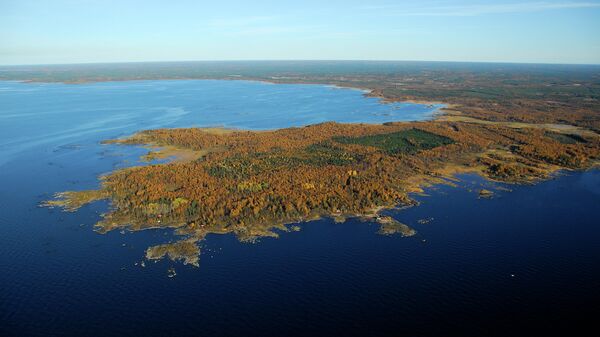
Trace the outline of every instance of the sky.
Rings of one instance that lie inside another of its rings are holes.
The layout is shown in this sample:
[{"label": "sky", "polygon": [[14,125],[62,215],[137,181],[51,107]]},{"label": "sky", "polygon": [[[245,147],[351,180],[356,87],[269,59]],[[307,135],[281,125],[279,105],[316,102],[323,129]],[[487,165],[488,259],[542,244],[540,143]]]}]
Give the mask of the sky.
[{"label": "sky", "polygon": [[347,0],[243,1],[159,0],[0,0],[0,65],[72,63],[211,60],[404,60],[600,64],[600,0],[551,0],[547,1],[515,0],[481,1],[463,0],[433,0],[411,1],[371,0],[367,1]]}]

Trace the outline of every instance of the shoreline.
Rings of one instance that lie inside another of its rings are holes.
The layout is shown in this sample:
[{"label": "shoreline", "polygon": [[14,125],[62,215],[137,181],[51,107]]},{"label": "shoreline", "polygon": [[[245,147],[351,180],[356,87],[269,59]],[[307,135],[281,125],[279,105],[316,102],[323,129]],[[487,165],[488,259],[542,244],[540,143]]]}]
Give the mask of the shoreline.
[{"label": "shoreline", "polygon": [[[425,121],[457,121],[461,119],[464,121],[471,121],[475,123],[483,123],[498,124],[498,123],[527,125],[526,127],[535,127],[532,125],[540,125],[539,128],[550,128],[546,126],[554,126],[556,130],[562,127],[576,129],[583,131],[589,134],[598,134],[593,130],[570,124],[552,123],[503,122],[465,116],[461,110],[462,104],[450,103],[439,100],[417,100],[413,99],[403,100],[394,99],[387,97],[381,93],[379,89],[335,83],[319,83],[312,81],[280,82],[275,79],[246,78],[242,77],[216,77],[212,78],[169,78],[125,79],[118,79],[71,81],[48,81],[26,80],[0,80],[1,81],[24,83],[59,83],[69,85],[73,85],[93,83],[116,82],[114,83],[125,82],[158,81],[239,81],[284,85],[309,85],[351,90],[361,91],[366,98],[377,98],[381,104],[404,103],[420,104],[429,106],[436,105],[444,105],[441,107],[437,107],[431,112],[427,118],[415,121],[413,122]],[[408,122],[414,121],[396,121],[393,123]],[[244,129],[227,128],[234,130],[246,130]],[[214,126],[206,128],[220,128]],[[251,130],[254,131],[263,131],[261,130]],[[360,123],[351,123],[354,124],[362,124]],[[371,124],[379,124],[377,123],[368,123]]]},{"label": "shoreline", "polygon": [[330,83],[320,83],[307,81],[289,82],[279,82],[274,80],[251,78],[224,77],[224,78],[215,77],[215,78],[153,78],[141,79],[104,79],[73,81],[49,81],[27,80],[0,80],[0,82],[5,81],[29,84],[38,83],[74,85],[97,83],[108,83],[112,82],[116,83],[127,82],[156,81],[236,81],[253,82],[277,85],[302,85],[321,86],[325,88],[332,88],[350,90],[354,90],[362,92],[364,97],[369,98],[378,98],[381,104],[400,103],[410,103],[426,105],[444,105],[444,107],[439,107],[434,110],[431,115],[435,116],[437,112],[452,107],[457,107],[459,105],[447,103],[440,101],[410,100],[395,100],[387,98],[381,95],[376,94],[377,89],[373,89],[365,87],[354,86]]},{"label": "shoreline", "polygon": [[[217,77],[209,78],[112,79],[81,81],[16,81],[26,83],[61,83],[65,85],[108,82],[203,81],[240,81],[270,84],[309,85],[329,90],[338,89],[361,91],[362,97],[377,99],[377,104],[421,104],[434,108],[423,120],[356,123],[325,122],[300,126],[259,130],[217,127],[169,128],[141,130],[123,138],[102,141],[102,143],[138,146],[149,150],[141,158],[142,164],[112,171],[104,176],[99,190],[61,193],[43,205],[63,207],[70,212],[94,200],[109,199],[110,210],[95,226],[98,232],[104,233],[116,229],[135,231],[153,228],[172,228],[185,240],[201,241],[209,233],[235,233],[240,241],[252,241],[262,237],[277,236],[272,230],[327,217],[339,221],[349,218],[359,218],[387,225],[385,233],[393,233],[394,224],[404,235],[411,231],[380,216],[381,211],[414,204],[413,194],[437,184],[452,185],[458,174],[473,173],[490,182],[530,184],[549,179],[560,170],[583,169],[597,166],[599,135],[592,130],[568,124],[510,122],[474,118],[461,112],[462,105],[416,99],[402,100],[385,97],[382,88],[373,89],[358,85],[272,78]],[[162,246],[159,256],[173,258],[166,246]]]},{"label": "shoreline", "polygon": [[[235,148],[197,147],[180,147],[176,145],[163,143],[153,134],[175,135],[180,132],[187,134],[191,132],[210,139],[221,139],[225,141],[247,136],[268,138],[272,135],[278,134],[310,132],[311,129],[333,128],[343,130],[358,130],[363,129],[384,130],[388,128],[395,130],[412,130],[407,128],[420,126],[426,129],[438,129],[450,122],[442,120],[419,122],[397,122],[389,124],[374,124],[327,123],[308,126],[301,128],[289,128],[259,131],[235,130],[220,128],[188,128],[151,130],[141,131],[125,138],[104,141],[103,143],[143,147],[149,149],[148,154],[142,156],[142,161],[165,160],[161,163],[150,163],[150,166],[134,166],[113,171],[102,177],[102,184],[99,190],[72,192],[65,192],[56,195],[57,199],[46,202],[42,206],[61,207],[68,211],[75,211],[83,205],[98,200],[107,199],[110,203],[110,211],[95,227],[100,234],[117,229],[133,231],[160,228],[172,228],[181,239],[171,244],[175,250],[183,239],[188,243],[201,241],[209,233],[221,234],[232,233],[238,236],[239,240],[252,242],[261,237],[274,237],[278,235],[273,229],[285,229],[301,223],[327,218],[342,222],[349,218],[356,218],[378,223],[382,226],[381,233],[386,234],[398,233],[407,236],[415,235],[408,226],[380,216],[381,211],[415,205],[414,194],[422,194],[426,188],[439,184],[453,185],[457,174],[473,173],[488,181],[497,183],[532,184],[553,178],[557,172],[570,168],[541,162],[535,165],[537,171],[502,179],[493,177],[489,171],[489,167],[478,161],[500,158],[510,163],[512,154],[502,150],[490,149],[453,159],[449,158],[426,171],[416,170],[400,180],[404,197],[375,203],[370,207],[357,212],[338,209],[317,207],[310,209],[306,215],[285,214],[259,221],[243,218],[230,221],[227,217],[214,223],[208,224],[173,219],[151,217],[153,223],[143,219],[136,219],[126,213],[120,214],[123,210],[118,207],[118,198],[112,189],[116,179],[146,169],[151,169],[195,167],[206,161],[207,155],[209,163],[221,158],[236,158]],[[175,260],[196,261],[193,257],[182,257],[170,251],[170,244],[162,244],[160,248],[161,254],[150,254],[150,256],[168,257]],[[249,180],[235,180],[226,184],[237,184],[238,188],[255,188],[254,177]],[[490,123],[468,123],[464,121],[451,122],[479,127]],[[579,170],[597,167],[598,162],[590,161]],[[290,179],[300,179],[291,171]],[[182,196],[181,202],[188,203],[187,196]],[[350,178],[357,174],[348,171]],[[559,131],[570,132],[570,129],[559,129]],[[510,130],[511,126],[499,125]],[[164,183],[175,183],[165,179]],[[142,184],[138,188],[147,188]]]},{"label": "shoreline", "polygon": [[[465,116],[461,110],[462,104],[450,103],[439,100],[417,100],[413,99],[403,100],[394,99],[387,97],[380,92],[380,89],[373,89],[361,86],[355,86],[336,83],[318,83],[313,81],[281,82],[274,80],[255,78],[233,77],[225,77],[223,78],[215,77],[213,78],[158,78],[136,79],[103,79],[76,81],[49,81],[27,80],[0,80],[1,81],[24,83],[58,83],[68,85],[111,82],[117,83],[124,82],[161,81],[239,81],[263,83],[276,85],[308,85],[351,90],[356,90],[362,92],[364,97],[369,98],[375,98],[379,100],[380,104],[405,103],[418,104],[430,106],[435,105],[444,105],[441,107],[436,107],[425,119],[412,121],[394,121],[394,123],[409,122],[432,121],[461,121],[477,123],[524,125],[522,127],[530,127],[551,129],[550,126],[554,126],[554,132],[561,128],[578,130],[590,134],[599,135],[593,130],[570,124],[558,123],[537,123],[515,122],[497,121]],[[218,129],[221,127],[215,126],[209,126],[205,128],[213,128]],[[221,129],[242,130],[248,129],[226,128]],[[364,124],[362,123],[346,123],[349,124]],[[258,132],[264,130],[249,130]],[[366,123],[375,125],[380,123]],[[275,129],[267,129],[266,131]]]},{"label": "shoreline", "polygon": [[[442,107],[437,107],[431,112],[427,118],[421,120],[407,121],[394,121],[391,123],[405,123],[431,121],[456,121],[496,125],[513,125],[510,127],[519,128],[526,127],[546,129],[561,133],[565,133],[571,130],[588,134],[589,135],[599,135],[592,130],[570,124],[548,123],[503,122],[465,116],[459,109],[462,105],[440,101],[416,100],[412,99],[404,100],[389,99],[375,89],[370,89],[365,87],[349,86],[338,84],[328,84],[312,82],[279,82],[262,79],[232,78],[161,78],[158,79],[87,80],[79,82],[59,81],[13,80],[0,80],[1,81],[24,83],[52,83],[71,84],[75,85],[88,83],[119,82],[163,81],[238,81],[253,82],[286,85],[309,85],[361,91],[364,97],[371,98],[378,98],[381,104],[400,103],[405,103],[418,104],[430,106],[435,105],[445,105]],[[212,126],[199,127],[199,128],[257,132],[275,130],[277,129],[254,130],[239,128]],[[346,124],[370,124],[377,125],[382,123],[357,122],[353,123],[343,123]],[[335,121],[326,121],[322,123],[334,122],[335,123],[340,123]],[[298,127],[310,126],[312,124],[307,124]]]}]

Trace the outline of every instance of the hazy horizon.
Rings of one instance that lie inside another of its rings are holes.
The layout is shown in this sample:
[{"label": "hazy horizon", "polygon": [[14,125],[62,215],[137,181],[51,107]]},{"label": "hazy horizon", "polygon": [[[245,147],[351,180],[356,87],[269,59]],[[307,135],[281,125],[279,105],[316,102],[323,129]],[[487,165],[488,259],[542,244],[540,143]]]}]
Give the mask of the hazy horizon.
[{"label": "hazy horizon", "polygon": [[0,3],[0,65],[29,65],[148,62],[298,60],[396,61],[570,64],[600,64],[600,0],[577,0],[523,1],[503,0],[491,3],[468,0],[404,1],[332,1],[325,4],[312,0],[302,2],[258,1],[251,3],[228,0],[212,3],[183,0],[166,5],[157,0],[139,1],[60,0],[49,2],[34,0],[5,0]]},{"label": "hazy horizon", "polygon": [[208,60],[164,60],[158,61],[154,60],[142,61],[119,61],[97,62],[87,62],[55,63],[4,64],[0,64],[0,67],[20,67],[55,66],[74,66],[97,65],[114,65],[137,64],[155,64],[198,63],[242,63],[246,62],[250,63],[255,62],[279,62],[283,63],[290,62],[354,62],[377,63],[437,63],[460,64],[492,64],[521,65],[576,66],[600,66],[600,63],[562,63],[540,62],[515,62],[493,61],[457,61],[435,60],[393,60],[357,59],[236,59]]}]

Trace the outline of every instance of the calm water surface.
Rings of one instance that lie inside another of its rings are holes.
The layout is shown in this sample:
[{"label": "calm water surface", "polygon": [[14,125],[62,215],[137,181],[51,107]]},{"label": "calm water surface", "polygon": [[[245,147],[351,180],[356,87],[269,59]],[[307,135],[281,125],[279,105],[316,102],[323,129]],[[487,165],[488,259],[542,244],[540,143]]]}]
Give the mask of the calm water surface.
[{"label": "calm water surface", "polygon": [[[281,233],[280,239],[263,239],[257,244],[241,244],[231,235],[209,237],[204,243],[199,269],[166,261],[139,266],[145,247],[171,240],[169,231],[154,230],[132,233],[96,234],[91,227],[107,209],[107,202],[97,202],[71,214],[37,206],[56,191],[96,188],[98,176],[114,169],[136,164],[142,148],[98,144],[101,140],[127,135],[140,129],[193,126],[221,126],[260,129],[302,125],[331,120],[343,122],[377,122],[430,118],[436,107],[411,104],[381,104],[375,99],[365,99],[360,91],[309,85],[273,85],[255,82],[215,81],[143,81],[77,85],[0,82],[0,319],[0,336],[237,335],[379,334],[420,336],[429,335],[517,335],[570,329],[576,324],[585,324],[584,315],[597,303],[600,274],[600,230],[596,222],[600,214],[600,171],[566,174],[534,186],[509,186],[510,192],[470,175],[463,176],[459,187],[440,186],[430,189],[420,206],[387,213],[419,231],[411,238],[377,236],[377,225],[351,220],[339,225],[327,219],[301,225],[301,232]],[[484,186],[498,191],[492,200],[478,200],[476,191]],[[178,276],[167,278],[167,268],[174,267]],[[417,221],[431,216],[433,220],[423,225]]]},{"label": "calm water surface", "polygon": [[0,82],[0,165],[25,152],[40,152],[40,148],[50,149],[60,146],[97,144],[98,140],[130,134],[138,130],[166,127],[217,126],[260,130],[299,126],[330,121],[353,123],[379,123],[398,120],[420,120],[429,118],[442,105],[427,105],[407,103],[383,104],[376,98],[364,98],[364,91],[316,85],[278,85],[260,82],[213,80],[150,81],[105,82],[86,84]]}]

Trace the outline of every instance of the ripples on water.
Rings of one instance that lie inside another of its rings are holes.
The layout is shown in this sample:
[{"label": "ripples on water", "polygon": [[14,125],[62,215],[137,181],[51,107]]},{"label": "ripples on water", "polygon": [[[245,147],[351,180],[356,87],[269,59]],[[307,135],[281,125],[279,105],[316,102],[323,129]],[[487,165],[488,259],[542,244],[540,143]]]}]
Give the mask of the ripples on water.
[{"label": "ripples on water", "polygon": [[[99,175],[137,162],[145,149],[98,144],[103,139],[126,135],[142,128],[211,125],[259,128],[299,125],[327,120],[378,122],[414,115],[419,119],[429,115],[431,108],[415,105],[393,107],[361,96],[362,92],[301,85],[269,85],[253,82],[191,81],[151,81],[147,82],[99,83],[85,85],[0,83],[0,323],[0,336],[55,335],[252,335],[279,334],[440,335],[513,335],[570,329],[598,298],[596,294],[600,273],[600,250],[597,221],[600,202],[600,171],[569,174],[535,186],[509,186],[513,192],[499,191],[492,200],[478,200],[477,189],[488,183],[474,176],[464,176],[461,188],[440,186],[430,190],[420,206],[387,213],[419,231],[413,238],[376,236],[377,225],[351,220],[339,225],[327,219],[301,225],[301,232],[282,233],[279,239],[263,238],[259,244],[240,244],[232,235],[211,235],[204,243],[199,269],[163,261],[136,267],[146,247],[170,240],[171,232],[159,230],[98,235],[90,227],[108,207],[106,202],[94,203],[73,214],[36,206],[58,190],[96,188]],[[166,278],[168,268],[175,266],[177,277]],[[431,217],[435,219],[423,225],[417,220]]]}]

